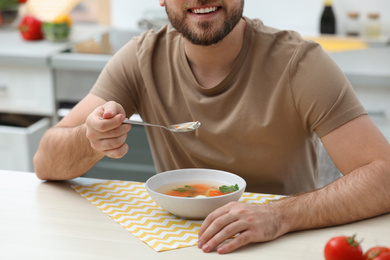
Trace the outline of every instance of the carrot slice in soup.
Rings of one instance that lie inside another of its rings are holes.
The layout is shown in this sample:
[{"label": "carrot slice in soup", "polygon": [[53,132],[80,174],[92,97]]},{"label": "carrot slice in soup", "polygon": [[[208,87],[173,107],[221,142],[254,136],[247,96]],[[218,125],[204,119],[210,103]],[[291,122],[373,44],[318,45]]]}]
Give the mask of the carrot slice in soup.
[{"label": "carrot slice in soup", "polygon": [[228,193],[222,193],[221,191],[217,190],[210,190],[208,196],[212,197],[216,196],[220,196]]},{"label": "carrot slice in soup", "polygon": [[183,192],[177,191],[172,190],[172,191],[167,192],[166,195],[181,197],[188,197],[190,196],[190,192],[188,191]]}]

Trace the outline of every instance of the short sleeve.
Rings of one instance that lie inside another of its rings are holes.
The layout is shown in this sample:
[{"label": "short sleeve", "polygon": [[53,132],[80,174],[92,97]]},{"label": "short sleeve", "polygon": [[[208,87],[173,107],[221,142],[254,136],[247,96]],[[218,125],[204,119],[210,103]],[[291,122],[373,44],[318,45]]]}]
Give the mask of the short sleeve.
[{"label": "short sleeve", "polygon": [[290,85],[297,113],[305,130],[309,132],[315,132],[319,137],[323,136],[349,121],[361,115],[366,114],[365,110],[359,101],[353,89],[345,75],[333,60],[324,52],[319,44],[305,40],[296,50],[290,65]]},{"label": "short sleeve", "polygon": [[130,116],[137,111],[139,101],[143,91],[139,89],[142,84],[142,78],[139,69],[137,55],[137,41],[135,37],[123,47],[111,58],[102,71],[90,92],[102,98],[107,101],[115,101],[123,106],[128,116]]}]

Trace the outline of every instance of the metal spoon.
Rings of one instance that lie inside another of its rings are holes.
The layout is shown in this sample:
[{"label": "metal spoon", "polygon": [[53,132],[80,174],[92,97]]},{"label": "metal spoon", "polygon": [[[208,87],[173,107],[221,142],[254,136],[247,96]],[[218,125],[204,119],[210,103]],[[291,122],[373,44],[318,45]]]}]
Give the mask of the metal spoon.
[{"label": "metal spoon", "polygon": [[160,127],[173,132],[187,132],[195,130],[200,127],[201,123],[199,121],[176,124],[166,126],[162,125],[154,124],[143,122],[131,120],[126,119],[126,120],[123,121],[123,123],[135,124],[136,125],[151,126]]}]

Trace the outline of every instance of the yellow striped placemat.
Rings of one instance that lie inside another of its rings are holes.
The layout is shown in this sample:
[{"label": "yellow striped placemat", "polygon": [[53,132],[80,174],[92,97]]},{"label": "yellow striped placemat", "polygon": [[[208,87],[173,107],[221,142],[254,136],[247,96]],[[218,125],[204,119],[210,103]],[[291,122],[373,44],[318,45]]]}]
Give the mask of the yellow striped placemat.
[{"label": "yellow striped placemat", "polygon": [[[203,221],[182,219],[161,209],[150,197],[146,190],[144,183],[123,181],[106,181],[84,186],[72,186],[72,188],[131,233],[155,250],[159,252],[196,245],[198,238],[198,231]],[[273,200],[278,200],[284,197],[279,195],[248,193],[244,193],[239,201],[246,203],[268,203]]]}]

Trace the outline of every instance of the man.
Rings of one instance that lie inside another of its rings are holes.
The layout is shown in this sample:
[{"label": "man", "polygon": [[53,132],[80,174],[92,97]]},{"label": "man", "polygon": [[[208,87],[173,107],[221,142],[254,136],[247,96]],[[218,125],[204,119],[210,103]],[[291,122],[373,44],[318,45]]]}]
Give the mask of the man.
[{"label": "man", "polygon": [[[244,0],[187,1],[183,0],[160,0],[160,5],[165,7],[175,31],[166,27],[156,33],[148,32],[133,40],[117,53],[105,68],[91,92],[57,125],[45,134],[34,160],[37,177],[48,180],[63,180],[81,176],[103,157],[121,158],[130,149],[124,141],[131,127],[121,121],[137,111],[146,122],[165,124],[199,120],[203,126],[191,133],[171,133],[162,129],[146,128],[156,166],[158,172],[178,168],[199,167],[216,168],[233,172],[244,177],[248,183],[248,191],[294,195],[286,199],[267,205],[231,203],[216,210],[206,218],[200,230],[198,246],[206,253],[216,249],[220,253],[228,253],[248,243],[268,241],[292,231],[336,225],[371,217],[390,211],[390,146],[384,137],[369,119],[345,77],[317,44],[303,40],[296,33],[276,30],[265,26],[258,20],[242,18]],[[316,189],[318,135],[338,168],[345,176],[321,189]],[[238,233],[234,239],[224,242]]]}]

